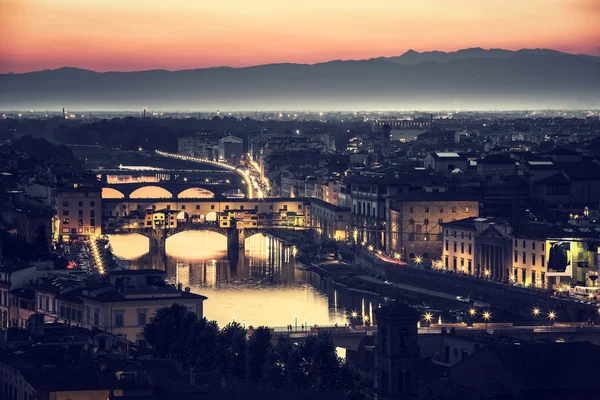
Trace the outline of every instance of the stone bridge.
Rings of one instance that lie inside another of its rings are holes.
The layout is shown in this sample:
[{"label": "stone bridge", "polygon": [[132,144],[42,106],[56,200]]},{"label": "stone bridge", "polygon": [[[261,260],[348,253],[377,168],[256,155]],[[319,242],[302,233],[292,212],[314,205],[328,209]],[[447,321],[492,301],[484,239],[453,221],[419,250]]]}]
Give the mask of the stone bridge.
[{"label": "stone bridge", "polygon": [[114,184],[104,184],[102,195],[103,199],[155,199],[159,198],[163,199],[196,198],[224,198],[226,193],[232,193],[239,190],[247,196],[247,186],[237,180],[233,180],[228,183],[202,183],[190,182],[190,183],[166,181],[149,183],[149,182]]}]

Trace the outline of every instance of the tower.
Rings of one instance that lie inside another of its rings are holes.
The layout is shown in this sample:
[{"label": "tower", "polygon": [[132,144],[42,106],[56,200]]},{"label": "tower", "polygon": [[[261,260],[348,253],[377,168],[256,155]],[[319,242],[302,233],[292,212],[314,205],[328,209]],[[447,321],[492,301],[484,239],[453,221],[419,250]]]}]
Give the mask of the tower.
[{"label": "tower", "polygon": [[62,112],[63,116],[63,120],[66,119],[65,109],[63,107]]},{"label": "tower", "polygon": [[389,155],[391,138],[391,127],[389,123],[385,123],[382,127],[383,133],[383,151],[385,155]]},{"label": "tower", "polygon": [[377,389],[378,399],[406,399],[417,398],[417,380],[415,366],[418,355],[418,330],[417,325],[421,315],[415,310],[401,303],[396,303],[374,311],[378,327],[376,352],[377,358]]}]

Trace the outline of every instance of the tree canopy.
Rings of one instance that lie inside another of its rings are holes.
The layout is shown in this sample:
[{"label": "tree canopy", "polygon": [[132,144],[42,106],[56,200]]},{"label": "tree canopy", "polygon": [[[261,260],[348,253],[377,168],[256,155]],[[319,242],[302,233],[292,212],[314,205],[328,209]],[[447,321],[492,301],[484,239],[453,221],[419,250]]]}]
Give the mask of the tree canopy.
[{"label": "tree canopy", "polygon": [[263,326],[248,331],[238,323],[232,322],[220,330],[216,321],[209,321],[205,318],[199,319],[183,305],[174,305],[157,310],[144,329],[144,336],[159,358],[174,358],[185,367],[201,372],[219,371],[224,374],[244,379],[271,389],[322,392],[344,392],[347,398],[358,399],[363,398],[364,389],[371,386],[361,373],[345,363],[337,355],[332,336],[326,332],[308,336],[303,342],[295,343],[284,337],[274,342],[271,329]]}]

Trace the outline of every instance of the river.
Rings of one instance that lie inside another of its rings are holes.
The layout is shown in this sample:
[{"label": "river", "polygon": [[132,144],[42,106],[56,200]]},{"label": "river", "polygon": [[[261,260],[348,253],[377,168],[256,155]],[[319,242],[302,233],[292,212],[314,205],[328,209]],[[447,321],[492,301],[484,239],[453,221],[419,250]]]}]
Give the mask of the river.
[{"label": "river", "polygon": [[[235,265],[226,259],[226,237],[210,231],[185,231],[167,239],[166,246],[167,259],[165,267],[168,282],[190,288],[191,292],[201,294],[208,297],[204,304],[205,316],[223,326],[234,320],[247,326],[259,326],[284,327],[290,324],[300,330],[302,325],[319,326],[360,322],[351,320],[351,314],[354,310],[360,315],[368,315],[372,321],[372,310],[379,306],[379,297],[338,287],[314,272],[296,270],[293,262],[292,249],[277,239],[258,234],[246,239],[245,248],[240,251],[239,260]],[[109,235],[115,258],[120,265],[132,269],[141,269],[157,267],[148,254],[148,238],[135,234],[123,235]]]}]

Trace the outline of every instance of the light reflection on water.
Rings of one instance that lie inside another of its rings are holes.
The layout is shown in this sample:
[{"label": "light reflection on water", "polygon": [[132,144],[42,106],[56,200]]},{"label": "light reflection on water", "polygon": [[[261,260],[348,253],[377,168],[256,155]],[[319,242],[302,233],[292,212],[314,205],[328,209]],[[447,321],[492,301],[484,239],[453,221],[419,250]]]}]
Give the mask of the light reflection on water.
[{"label": "light reflection on water", "polygon": [[[224,236],[208,231],[186,231],[167,239],[166,247],[167,257],[166,264],[167,278],[170,282],[190,288],[192,292],[208,296],[204,308],[206,318],[215,319],[221,327],[235,319],[239,322],[246,321],[247,326],[269,325],[278,327],[297,324],[300,330],[302,324],[332,325],[336,323],[343,325],[347,322],[347,310],[339,304],[338,292],[312,272],[296,270],[291,260],[291,248],[283,245],[280,241],[260,234],[246,239],[245,249],[241,250],[236,264],[227,260],[227,241]],[[133,269],[161,268],[165,261],[148,254],[148,239],[140,235],[109,235],[115,257],[120,264]]]}]

